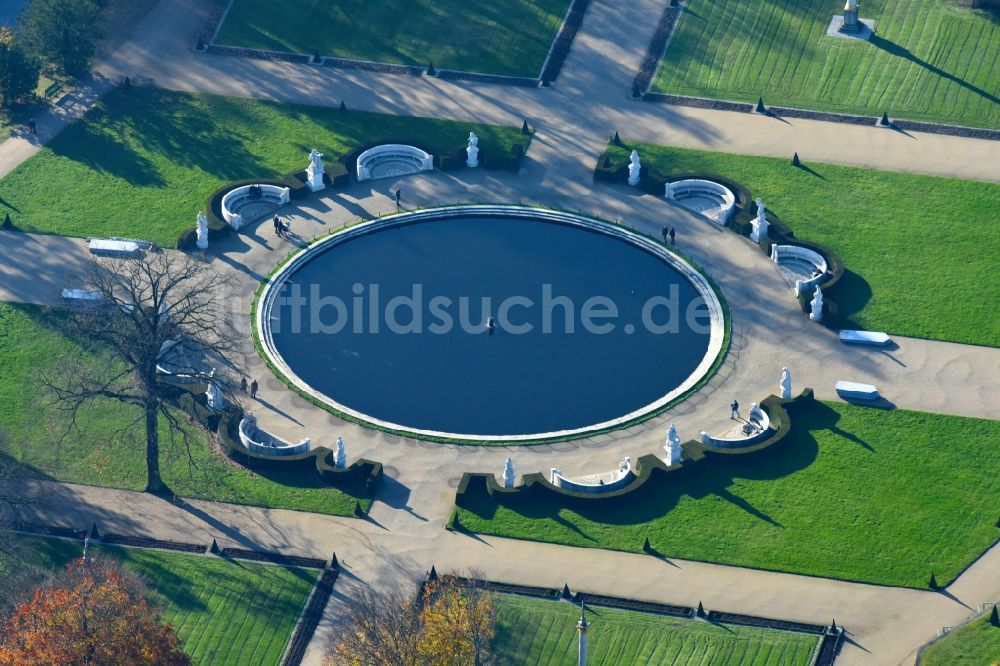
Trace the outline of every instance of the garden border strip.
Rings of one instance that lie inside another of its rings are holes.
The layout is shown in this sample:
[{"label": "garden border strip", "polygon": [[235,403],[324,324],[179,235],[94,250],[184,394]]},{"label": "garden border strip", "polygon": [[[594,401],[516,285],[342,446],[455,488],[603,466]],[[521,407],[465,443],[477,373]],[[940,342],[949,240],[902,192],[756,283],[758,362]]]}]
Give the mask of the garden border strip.
[{"label": "garden border strip", "polygon": [[[882,128],[888,130],[921,132],[1000,141],[1000,129],[977,128],[965,126],[900,119],[891,119],[891,125]],[[655,92],[645,92],[642,97],[643,101],[726,111],[756,113],[754,103],[749,103]],[[823,111],[773,106],[766,106],[768,114],[779,118],[784,117],[805,119],[865,126],[878,126],[879,116],[861,116],[836,112]]]},{"label": "garden border strip", "polygon": [[[573,594],[567,586],[562,590],[551,588],[535,588],[486,580],[480,581],[448,574],[448,577],[464,587],[480,586],[488,591],[550,600],[556,602],[562,599],[576,603],[588,603],[592,605],[696,620],[699,616],[695,608],[577,592]],[[705,619],[710,622],[728,623],[819,636],[820,640],[814,652],[813,666],[832,666],[841,648],[845,632],[843,627],[824,626],[807,623],[738,614],[727,613],[711,610],[706,613]],[[426,584],[438,576],[430,572],[421,583],[418,593],[419,597],[423,596]],[[523,594],[520,589],[529,589],[535,593]]]},{"label": "garden border strip", "polygon": [[339,565],[333,568],[325,569],[320,575],[300,616],[281,662],[282,666],[297,666],[301,664],[308,646],[322,617],[324,611],[340,573]]},{"label": "garden border strip", "polygon": [[211,12],[200,32],[193,50],[202,53],[274,61],[281,61],[351,70],[360,70],[401,75],[434,77],[446,80],[456,80],[521,87],[548,87],[556,80],[567,57],[589,6],[591,0],[571,0],[558,30],[550,45],[537,77],[495,74],[451,69],[436,69],[433,74],[425,66],[383,62],[333,56],[318,56],[296,52],[223,45],[215,42],[232,5],[230,0],[224,10]]},{"label": "garden border strip", "polygon": [[647,48],[647,52],[633,81],[632,97],[638,98],[647,93],[658,70],[683,10],[683,6],[673,7],[668,3],[661,14],[655,31]]}]

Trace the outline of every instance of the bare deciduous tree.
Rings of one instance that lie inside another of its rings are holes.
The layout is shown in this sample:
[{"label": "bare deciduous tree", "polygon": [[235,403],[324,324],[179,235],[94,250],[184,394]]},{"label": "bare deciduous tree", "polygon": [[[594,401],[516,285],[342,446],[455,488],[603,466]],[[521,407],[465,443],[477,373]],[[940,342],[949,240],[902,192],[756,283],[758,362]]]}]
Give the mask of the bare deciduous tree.
[{"label": "bare deciduous tree", "polygon": [[421,606],[414,589],[400,587],[378,593],[367,586],[359,589],[344,619],[346,630],[339,636],[330,659],[331,664],[350,666],[422,666],[425,662],[421,649]]},{"label": "bare deciduous tree", "polygon": [[339,634],[330,658],[331,664],[358,666],[486,666],[496,663],[489,647],[495,633],[496,610],[492,595],[480,574],[474,572],[464,579],[447,575],[426,583],[421,596],[409,587],[399,587],[380,593],[364,588],[359,591],[345,618],[345,630]]},{"label": "bare deciduous tree", "polygon": [[[74,427],[78,412],[85,404],[98,399],[111,399],[140,408],[145,431],[147,480],[146,492],[164,492],[159,465],[159,425],[161,416],[170,425],[171,433],[180,432],[186,438],[185,426],[169,408],[170,390],[161,381],[157,368],[168,353],[173,359],[190,358],[232,368],[240,368],[240,340],[232,328],[226,310],[231,280],[214,271],[206,264],[176,253],[158,252],[135,258],[96,261],[83,279],[85,289],[100,295],[102,307],[95,309],[74,312],[69,321],[71,332],[106,348],[113,362],[106,365],[78,363],[61,371],[58,376],[42,378],[54,395],[56,403],[71,414],[70,428]],[[222,375],[213,381],[225,392],[230,392]],[[191,372],[209,380],[204,363],[201,369],[192,368]]]}]

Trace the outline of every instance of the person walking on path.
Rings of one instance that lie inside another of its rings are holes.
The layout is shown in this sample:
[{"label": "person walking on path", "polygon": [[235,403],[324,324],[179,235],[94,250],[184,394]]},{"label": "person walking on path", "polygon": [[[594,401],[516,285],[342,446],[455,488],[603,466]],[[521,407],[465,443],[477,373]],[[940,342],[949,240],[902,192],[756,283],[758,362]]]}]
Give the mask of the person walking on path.
[{"label": "person walking on path", "polygon": [[248,386],[247,380],[246,377],[242,377],[241,380],[240,390],[243,392],[247,392]]},{"label": "person walking on path", "polygon": [[251,398],[256,399],[257,392],[259,387],[256,379],[253,379],[250,385],[250,392]]},{"label": "person walking on path", "polygon": [[401,207],[401,187],[397,187],[397,189],[395,192],[395,201],[397,212]]},{"label": "person walking on path", "polygon": [[675,230],[672,226],[669,231],[670,242],[671,244],[675,244]]},{"label": "person walking on path", "polygon": [[667,227],[662,228],[662,235],[664,243],[668,242],[668,238],[669,232]]},{"label": "person walking on path", "polygon": [[282,226],[278,215],[275,215],[273,219],[273,228],[276,235],[280,237],[282,234]]},{"label": "person walking on path", "polygon": [[738,401],[734,399],[731,405],[731,419],[740,420],[739,409],[739,405]]}]

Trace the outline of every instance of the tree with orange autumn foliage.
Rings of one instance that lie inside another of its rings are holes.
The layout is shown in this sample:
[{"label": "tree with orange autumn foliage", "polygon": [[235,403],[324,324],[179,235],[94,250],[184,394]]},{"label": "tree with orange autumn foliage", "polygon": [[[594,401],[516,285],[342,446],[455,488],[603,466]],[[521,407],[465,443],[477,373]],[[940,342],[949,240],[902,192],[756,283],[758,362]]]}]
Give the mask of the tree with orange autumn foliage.
[{"label": "tree with orange autumn foliage", "polygon": [[495,607],[491,597],[478,577],[462,583],[450,576],[444,576],[428,583],[424,589],[424,602],[421,614],[422,630],[420,652],[426,657],[428,666],[485,666],[494,663],[488,647],[494,635]]},{"label": "tree with orange autumn foliage", "polygon": [[407,588],[395,588],[381,592],[359,587],[344,619],[346,627],[339,634],[328,663],[340,666],[485,666],[495,663],[488,647],[494,635],[495,609],[491,596],[478,575],[462,580],[449,575],[425,583],[422,596]]},{"label": "tree with orange autumn foliage", "polygon": [[111,563],[81,559],[73,562],[50,583],[35,590],[28,600],[16,606],[9,616],[0,619],[0,666],[22,666],[26,664],[41,666],[189,666],[191,659],[180,650],[178,638],[170,626],[161,624],[161,613],[147,601],[142,585],[133,576]]}]

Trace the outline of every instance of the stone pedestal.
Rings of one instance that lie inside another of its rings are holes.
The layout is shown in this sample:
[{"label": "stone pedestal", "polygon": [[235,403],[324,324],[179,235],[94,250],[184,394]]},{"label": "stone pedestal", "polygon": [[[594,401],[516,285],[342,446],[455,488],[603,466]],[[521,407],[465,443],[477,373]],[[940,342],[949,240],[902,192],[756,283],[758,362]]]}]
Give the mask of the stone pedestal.
[{"label": "stone pedestal", "polygon": [[323,170],[318,173],[310,166],[307,170],[307,183],[313,193],[318,192],[326,188],[326,186],[323,180]]},{"label": "stone pedestal", "polygon": [[474,133],[470,133],[466,150],[467,154],[467,167],[474,168],[479,165],[478,158],[479,149],[478,148],[478,138]]},{"label": "stone pedestal", "polygon": [[641,165],[639,156],[637,151],[633,150],[630,157],[630,162],[628,168],[629,172],[628,183],[631,186],[638,186],[641,179]]},{"label": "stone pedestal", "polygon": [[197,219],[197,236],[196,245],[198,249],[204,250],[208,248],[208,235],[207,220],[203,213],[199,212]]}]

